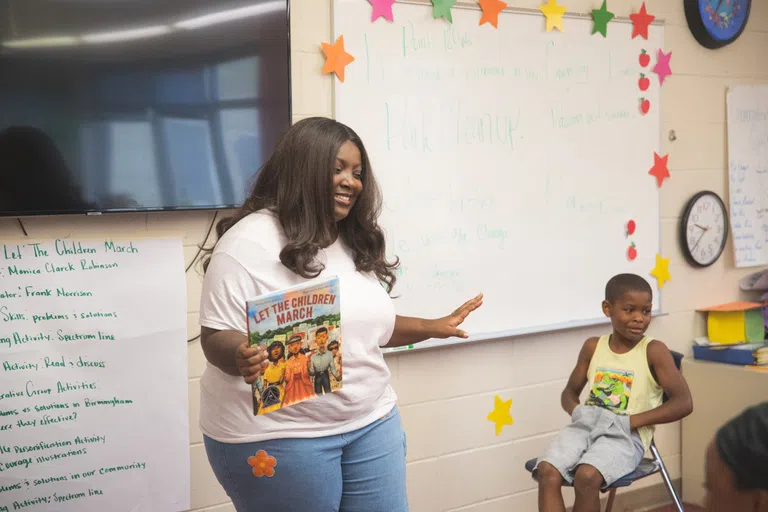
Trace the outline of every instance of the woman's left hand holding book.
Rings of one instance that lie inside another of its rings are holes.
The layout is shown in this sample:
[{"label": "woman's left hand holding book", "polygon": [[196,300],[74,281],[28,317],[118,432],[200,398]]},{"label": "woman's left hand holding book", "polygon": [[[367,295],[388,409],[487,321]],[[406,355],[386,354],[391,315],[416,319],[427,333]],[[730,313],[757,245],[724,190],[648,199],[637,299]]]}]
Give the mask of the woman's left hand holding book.
[{"label": "woman's left hand holding book", "polygon": [[246,383],[250,385],[260,378],[269,364],[266,347],[263,345],[251,346],[246,342],[240,345],[237,350],[235,355],[236,365],[240,373],[243,377]]},{"label": "woman's left hand holding book", "polygon": [[266,347],[262,346],[249,347],[247,336],[241,332],[233,330],[217,330],[206,327],[201,327],[201,345],[206,358],[209,362],[228,375],[243,377],[246,383],[252,384],[261,376],[268,365]]}]

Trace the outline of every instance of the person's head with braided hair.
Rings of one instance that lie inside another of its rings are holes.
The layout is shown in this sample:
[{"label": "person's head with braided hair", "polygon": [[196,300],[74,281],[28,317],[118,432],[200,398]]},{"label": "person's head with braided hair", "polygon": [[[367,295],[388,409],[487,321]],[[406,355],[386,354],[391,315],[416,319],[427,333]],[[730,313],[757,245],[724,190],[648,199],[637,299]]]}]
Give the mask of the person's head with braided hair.
[{"label": "person's head with braided hair", "polygon": [[706,461],[707,511],[716,512],[768,512],[768,401],[759,405],[748,408],[719,429],[707,452]]}]

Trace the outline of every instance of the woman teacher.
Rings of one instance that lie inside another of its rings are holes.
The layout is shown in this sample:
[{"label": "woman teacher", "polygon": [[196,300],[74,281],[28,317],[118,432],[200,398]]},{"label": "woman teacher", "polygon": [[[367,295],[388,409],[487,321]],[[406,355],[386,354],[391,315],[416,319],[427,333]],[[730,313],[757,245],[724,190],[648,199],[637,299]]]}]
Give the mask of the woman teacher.
[{"label": "woman teacher", "polygon": [[[286,510],[407,512],[405,468],[405,437],[396,405],[396,397],[380,347],[397,347],[433,338],[468,337],[459,327],[468,315],[483,304],[480,294],[447,316],[434,320],[397,316],[389,293],[395,283],[397,263],[385,259],[385,238],[377,222],[382,201],[364,145],[353,129],[327,118],[309,118],[292,125],[262,169],[250,195],[235,215],[217,224],[218,241],[204,261],[205,273],[200,313],[202,347],[208,363],[201,381],[201,427],[209,460],[215,474],[239,512]],[[269,363],[265,348],[248,347],[245,302],[272,291],[335,275],[340,278],[344,368],[342,389],[254,417],[250,384],[261,378]]]}]

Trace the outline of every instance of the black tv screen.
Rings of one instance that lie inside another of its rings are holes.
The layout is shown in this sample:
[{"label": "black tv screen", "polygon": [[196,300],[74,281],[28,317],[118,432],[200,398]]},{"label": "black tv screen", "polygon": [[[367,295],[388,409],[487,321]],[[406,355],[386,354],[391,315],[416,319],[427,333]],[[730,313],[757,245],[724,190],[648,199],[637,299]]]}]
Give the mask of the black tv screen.
[{"label": "black tv screen", "polygon": [[241,205],[261,166],[291,122],[288,0],[0,0],[0,215],[11,216],[70,213],[231,208]]}]

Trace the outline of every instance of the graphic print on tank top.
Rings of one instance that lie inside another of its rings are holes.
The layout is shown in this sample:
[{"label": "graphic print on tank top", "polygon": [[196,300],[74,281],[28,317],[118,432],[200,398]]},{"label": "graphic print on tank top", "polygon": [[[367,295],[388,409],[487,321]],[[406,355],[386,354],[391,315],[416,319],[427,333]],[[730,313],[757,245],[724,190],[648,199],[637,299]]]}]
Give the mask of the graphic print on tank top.
[{"label": "graphic print on tank top", "polygon": [[589,396],[585,404],[605,408],[617,414],[625,414],[627,410],[631,394],[634,372],[628,371],[603,368],[598,368],[596,372]]}]

